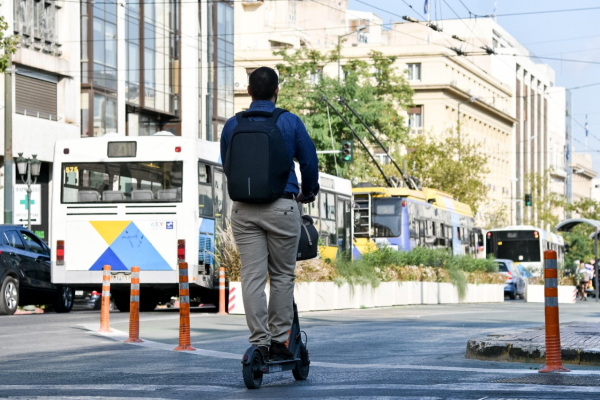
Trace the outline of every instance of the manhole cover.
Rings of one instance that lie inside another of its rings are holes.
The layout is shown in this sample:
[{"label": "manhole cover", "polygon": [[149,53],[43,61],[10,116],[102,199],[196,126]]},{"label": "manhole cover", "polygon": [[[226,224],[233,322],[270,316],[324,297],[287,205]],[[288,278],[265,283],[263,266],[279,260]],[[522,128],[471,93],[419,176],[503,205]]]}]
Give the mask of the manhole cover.
[{"label": "manhole cover", "polygon": [[546,385],[577,386],[600,386],[600,378],[594,377],[572,376],[565,374],[551,374],[534,374],[521,377],[496,380],[492,382],[497,383],[531,384]]}]

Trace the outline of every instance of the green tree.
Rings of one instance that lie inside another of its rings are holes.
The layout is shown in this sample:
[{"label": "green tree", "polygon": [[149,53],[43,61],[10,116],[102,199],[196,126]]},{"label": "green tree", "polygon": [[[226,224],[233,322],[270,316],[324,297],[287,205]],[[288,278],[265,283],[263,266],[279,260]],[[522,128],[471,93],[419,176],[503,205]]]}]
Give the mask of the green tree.
[{"label": "green tree", "polygon": [[10,56],[16,52],[18,41],[17,37],[13,36],[6,36],[6,32],[8,29],[8,24],[6,21],[4,16],[0,16],[0,72],[5,72],[9,65]]},{"label": "green tree", "polygon": [[[469,205],[474,212],[487,199],[488,189],[484,182],[485,177],[489,172],[487,165],[487,156],[479,153],[476,145],[460,140],[451,129],[447,134],[440,138],[430,134],[425,134],[412,137],[408,145],[409,153],[405,156],[410,168],[414,167],[412,174],[420,179],[424,187],[434,188],[451,194],[460,201]],[[460,154],[460,161],[457,155]]]},{"label": "green tree", "polygon": [[[375,142],[361,124],[350,112],[334,100],[342,96],[348,101],[369,127],[377,133],[379,139],[389,148],[396,148],[406,140],[407,130],[402,111],[411,105],[413,91],[407,83],[402,72],[393,65],[397,57],[384,56],[381,52],[371,52],[368,61],[360,60],[350,60],[344,69],[345,77],[341,83],[336,77],[329,77],[322,73],[324,65],[338,61],[339,49],[324,54],[314,49],[284,50],[274,52],[274,55],[281,56],[282,60],[276,67],[279,72],[281,81],[278,105],[299,115],[306,127],[318,150],[332,150],[331,136],[333,136],[333,150],[340,150],[342,140],[355,140],[352,133],[340,118],[322,100],[322,96],[326,97],[346,118],[365,142],[376,146]],[[379,173],[357,141],[355,141],[355,163],[348,165],[338,164],[340,175],[347,178],[358,177],[376,177]],[[333,155],[319,155],[321,170],[336,175],[335,161]]]},{"label": "green tree", "polygon": [[541,174],[529,174],[524,176],[529,188],[529,192],[532,196],[532,207],[522,207],[525,211],[524,219],[525,223],[534,224],[534,220],[528,217],[527,209],[530,208],[532,217],[535,210],[537,213],[537,224],[540,228],[547,229],[551,229],[559,223],[559,216],[556,211],[562,209],[566,206],[566,201],[565,197],[550,190],[550,171],[546,170]]}]

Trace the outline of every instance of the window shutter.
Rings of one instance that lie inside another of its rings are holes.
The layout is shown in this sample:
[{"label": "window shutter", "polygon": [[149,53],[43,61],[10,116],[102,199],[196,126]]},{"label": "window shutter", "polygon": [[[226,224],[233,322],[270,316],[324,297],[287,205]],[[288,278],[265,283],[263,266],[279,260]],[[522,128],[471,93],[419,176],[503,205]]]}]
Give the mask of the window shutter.
[{"label": "window shutter", "polygon": [[409,110],[409,114],[420,114],[422,113],[422,109],[421,106],[416,106],[418,107],[410,107]]},{"label": "window shutter", "polygon": [[34,116],[46,119],[57,120],[57,84],[55,83],[18,74],[16,74],[15,89],[16,113]]}]

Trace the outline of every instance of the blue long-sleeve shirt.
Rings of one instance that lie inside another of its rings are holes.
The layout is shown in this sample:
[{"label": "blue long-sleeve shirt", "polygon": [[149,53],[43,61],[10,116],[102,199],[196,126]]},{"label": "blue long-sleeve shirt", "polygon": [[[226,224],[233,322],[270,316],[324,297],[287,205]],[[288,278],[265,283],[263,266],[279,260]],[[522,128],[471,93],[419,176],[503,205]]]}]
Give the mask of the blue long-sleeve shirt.
[{"label": "blue long-sleeve shirt", "polygon": [[[288,155],[293,159],[294,158],[299,162],[302,179],[302,191],[305,196],[313,195],[317,194],[319,190],[318,177],[318,160],[315,146],[306,129],[299,117],[289,112],[285,112],[279,117],[276,124],[279,128],[285,141]],[[237,117],[233,117],[228,120],[223,129],[221,136],[221,159],[225,162],[229,143],[235,127],[238,125]],[[292,162],[288,181],[283,193],[299,194],[299,189],[298,180],[295,173],[295,167]],[[248,111],[262,111],[273,112],[275,108],[275,104],[267,100],[258,100],[252,102]],[[252,121],[258,121],[265,120],[265,117],[258,116],[248,117]]]}]

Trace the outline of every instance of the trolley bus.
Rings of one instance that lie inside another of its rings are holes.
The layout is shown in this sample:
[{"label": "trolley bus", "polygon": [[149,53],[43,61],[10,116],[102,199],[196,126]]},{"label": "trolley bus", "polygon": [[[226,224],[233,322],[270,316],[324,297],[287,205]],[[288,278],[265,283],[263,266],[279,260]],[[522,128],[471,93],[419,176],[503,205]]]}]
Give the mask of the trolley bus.
[{"label": "trolley bus", "polygon": [[[57,141],[55,149],[52,195],[50,241],[52,248],[52,281],[69,285],[75,289],[94,290],[102,283],[102,266],[111,265],[112,298],[119,309],[128,310],[131,266],[140,266],[142,293],[140,309],[153,310],[158,303],[167,302],[177,292],[178,276],[177,265],[181,260],[189,263],[190,298],[199,297],[206,303],[217,303],[218,278],[214,259],[216,226],[226,228],[232,205],[227,193],[226,178],[222,168],[219,143],[175,136],[164,131],[148,137],[129,137],[113,134],[92,138]],[[339,252],[350,248],[351,229],[349,216],[351,195],[350,182],[325,174],[320,174],[321,190],[315,205],[305,206],[305,211],[314,217],[322,238],[322,251],[325,255],[335,257]]]},{"label": "trolley bus", "polygon": [[485,248],[485,252],[487,256],[491,255],[495,258],[502,259],[509,259],[515,262],[517,266],[525,268],[534,275],[540,275],[543,270],[543,252],[546,250],[555,250],[557,253],[557,261],[560,269],[564,264],[564,241],[562,236],[541,229],[533,226],[524,225],[522,226],[509,226],[504,228],[488,230],[486,233]]},{"label": "trolley bus", "polygon": [[412,190],[407,188],[395,188],[362,186],[353,189],[355,206],[354,213],[354,240],[353,257],[358,260],[366,252],[373,251],[377,245],[391,247],[397,250],[409,251],[417,246],[433,248],[450,248],[454,254],[471,254],[476,256],[478,252],[478,242],[477,231],[474,227],[474,220],[470,207],[453,199],[449,194],[433,189]]}]

